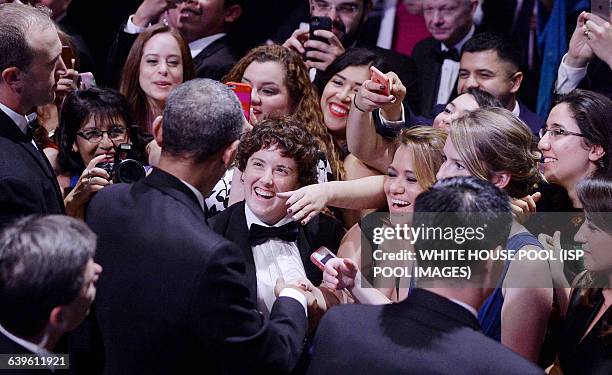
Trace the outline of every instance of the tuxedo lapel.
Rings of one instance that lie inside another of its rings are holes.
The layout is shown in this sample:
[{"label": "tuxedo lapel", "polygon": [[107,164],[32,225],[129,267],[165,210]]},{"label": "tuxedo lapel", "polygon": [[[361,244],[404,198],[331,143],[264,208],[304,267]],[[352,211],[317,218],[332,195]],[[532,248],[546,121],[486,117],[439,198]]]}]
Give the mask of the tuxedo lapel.
[{"label": "tuxedo lapel", "polygon": [[203,60],[213,55],[226,46],[226,36],[223,36],[209,45],[201,51],[198,55],[194,57],[194,66],[199,66]]},{"label": "tuxedo lapel", "polygon": [[427,65],[426,63],[423,70],[424,76],[422,81],[426,83],[423,88],[423,97],[424,101],[427,106],[427,112],[423,113],[423,115],[428,116],[430,111],[436,103],[438,90],[440,83],[441,64],[438,58],[438,53],[441,47],[439,42],[434,44],[434,47],[427,51]]},{"label": "tuxedo lapel", "polygon": [[249,231],[247,225],[244,207],[245,203],[243,200],[242,202],[235,204],[228,221],[226,232],[224,236],[239,246],[239,248],[243,251],[245,263],[245,276],[247,281],[247,285],[250,291],[253,300],[257,301],[257,284],[256,271],[253,254],[253,251],[249,241]]},{"label": "tuxedo lapel", "polygon": [[316,287],[322,280],[322,271],[311,262],[310,255],[316,250],[316,241],[312,238],[311,234],[317,231],[312,232],[311,230],[313,226],[318,226],[318,222],[319,216],[317,216],[305,226],[299,225],[299,233],[297,241],[297,244],[305,271],[306,276]]}]

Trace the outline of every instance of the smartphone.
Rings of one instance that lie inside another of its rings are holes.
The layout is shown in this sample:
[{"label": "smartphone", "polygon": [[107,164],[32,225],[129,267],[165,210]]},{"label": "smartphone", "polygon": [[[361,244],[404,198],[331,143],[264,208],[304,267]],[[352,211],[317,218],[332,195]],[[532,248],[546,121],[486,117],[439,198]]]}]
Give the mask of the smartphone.
[{"label": "smartphone", "polygon": [[321,247],[311,254],[310,259],[316,266],[322,270],[324,270],[325,266],[326,263],[331,259],[336,258],[336,256],[327,248],[323,246]]},{"label": "smartphone", "polygon": [[240,102],[242,107],[245,118],[250,122],[251,93],[252,89],[250,85],[245,83],[227,82],[228,87],[234,91]]},{"label": "smartphone", "polygon": [[62,46],[61,55],[61,57],[67,69],[72,69],[74,68],[73,63],[74,55],[71,47],[69,46]]},{"label": "smartphone", "polygon": [[388,77],[378,69],[376,67],[372,66],[370,68],[371,75],[370,78],[373,82],[386,86],[384,90],[378,90],[376,91],[382,95],[386,95],[386,96],[390,95],[390,81]]},{"label": "smartphone", "polygon": [[592,13],[600,17],[606,21],[610,21],[610,17],[612,12],[612,0],[591,0],[591,13]]},{"label": "smartphone", "polygon": [[317,40],[323,42],[328,43],[327,39],[316,35],[313,33],[317,30],[324,30],[331,31],[332,27],[332,22],[331,18],[327,17],[322,17],[312,16],[310,22],[309,39],[313,40]]}]

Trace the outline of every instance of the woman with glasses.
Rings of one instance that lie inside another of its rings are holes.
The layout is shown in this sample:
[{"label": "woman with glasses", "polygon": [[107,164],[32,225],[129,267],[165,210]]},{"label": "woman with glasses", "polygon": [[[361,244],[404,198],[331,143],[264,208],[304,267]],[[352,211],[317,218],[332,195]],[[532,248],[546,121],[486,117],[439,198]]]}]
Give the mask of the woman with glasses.
[{"label": "woman with glasses", "polygon": [[66,207],[66,212],[72,217],[84,218],[84,209],[92,194],[111,183],[109,173],[96,165],[105,162],[113,163],[117,147],[122,143],[130,143],[134,152],[132,156],[142,161],[144,145],[137,126],[134,122],[126,99],[120,94],[113,90],[93,87],[86,90],[78,90],[69,94],[64,101],[60,117],[59,128],[59,152],[55,169],[58,173],[58,181],[65,194],[64,202]]},{"label": "woman with glasses", "polygon": [[603,95],[585,90],[576,90],[561,97],[551,111],[547,120],[546,125],[540,132],[540,139],[538,147],[542,153],[542,167],[544,175],[549,182],[563,187],[567,192],[575,208],[582,208],[581,204],[577,197],[575,189],[577,183],[587,177],[593,177],[605,175],[612,176],[612,101]]}]

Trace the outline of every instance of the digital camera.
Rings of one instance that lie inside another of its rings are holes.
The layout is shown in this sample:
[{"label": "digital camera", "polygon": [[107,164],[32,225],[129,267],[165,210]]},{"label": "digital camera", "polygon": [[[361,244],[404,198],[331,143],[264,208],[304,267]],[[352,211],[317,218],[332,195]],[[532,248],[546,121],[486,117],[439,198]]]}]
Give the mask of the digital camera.
[{"label": "digital camera", "polygon": [[113,162],[103,162],[96,164],[96,167],[106,170],[109,175],[111,180],[115,183],[132,183],[141,180],[146,175],[144,166],[140,162],[130,157],[133,152],[131,143],[121,143],[117,148]]}]

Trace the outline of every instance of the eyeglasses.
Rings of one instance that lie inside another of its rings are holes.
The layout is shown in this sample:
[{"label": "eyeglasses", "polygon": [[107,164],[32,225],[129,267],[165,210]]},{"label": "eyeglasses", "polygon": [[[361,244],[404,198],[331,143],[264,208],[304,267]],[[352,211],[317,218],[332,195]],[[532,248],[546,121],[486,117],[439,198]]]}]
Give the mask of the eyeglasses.
[{"label": "eyeglasses", "polygon": [[329,12],[332,8],[336,10],[336,12],[342,15],[353,15],[358,12],[359,8],[357,4],[345,3],[338,5],[332,5],[328,3],[330,2],[324,1],[319,1],[315,0],[313,3],[313,8],[320,12]]},{"label": "eyeglasses", "polygon": [[586,136],[582,134],[569,131],[566,130],[562,128],[556,127],[549,129],[545,127],[540,129],[539,134],[540,138],[542,138],[548,133],[549,133],[551,138],[556,139],[566,136],[571,136],[586,137]]},{"label": "eyeglasses", "polygon": [[120,141],[125,139],[127,132],[127,128],[123,126],[111,126],[108,130],[104,131],[96,128],[89,129],[84,131],[77,132],[76,134],[81,137],[92,143],[99,143],[103,138],[105,132],[109,138],[114,141]]}]

